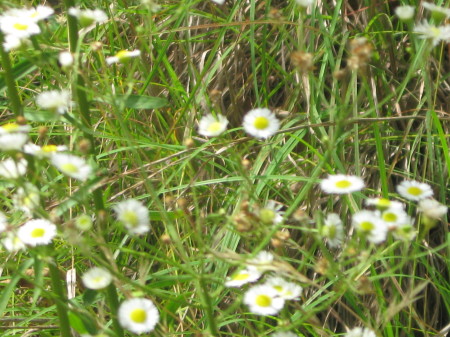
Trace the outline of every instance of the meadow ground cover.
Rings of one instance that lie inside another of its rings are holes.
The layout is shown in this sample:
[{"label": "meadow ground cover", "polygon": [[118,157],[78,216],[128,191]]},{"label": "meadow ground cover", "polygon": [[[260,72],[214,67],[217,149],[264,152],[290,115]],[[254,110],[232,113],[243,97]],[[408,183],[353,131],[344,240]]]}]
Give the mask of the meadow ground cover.
[{"label": "meadow ground cover", "polygon": [[450,159],[449,144],[449,76],[450,8],[444,0],[433,3],[409,1],[297,0],[195,0],[37,1],[7,0],[0,3],[1,108],[0,127],[0,336],[262,336],[285,337],[305,336],[388,337],[447,336],[450,330],[450,242],[448,215]]}]

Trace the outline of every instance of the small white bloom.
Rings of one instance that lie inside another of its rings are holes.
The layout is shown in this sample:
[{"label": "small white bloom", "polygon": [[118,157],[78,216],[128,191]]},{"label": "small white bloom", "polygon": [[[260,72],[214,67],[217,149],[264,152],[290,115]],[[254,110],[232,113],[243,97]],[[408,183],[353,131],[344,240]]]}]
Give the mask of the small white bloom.
[{"label": "small white bloom", "polygon": [[132,298],[134,299],[129,299],[122,302],[118,310],[118,319],[120,324],[123,328],[136,334],[147,333],[153,331],[159,320],[159,312],[151,300],[143,298]]},{"label": "small white bloom", "polygon": [[264,285],[268,286],[276,290],[279,296],[286,300],[298,300],[302,292],[303,288],[300,286],[294,283],[286,281],[284,278],[277,276],[273,276],[266,280]]},{"label": "small white bloom", "polygon": [[17,49],[23,46],[29,45],[30,41],[26,38],[19,38],[16,36],[8,34],[4,36],[4,40],[3,47],[6,52],[8,52],[12,50]]},{"label": "small white bloom", "polygon": [[269,200],[264,208],[259,209],[258,214],[259,217],[262,222],[266,224],[273,224],[275,225],[281,223],[283,220],[283,214],[285,213],[279,210],[284,206],[280,205],[277,205],[275,201],[271,200]]},{"label": "small white bloom", "polygon": [[345,334],[345,337],[376,337],[376,335],[374,331],[368,328],[366,328],[356,327],[349,331]]},{"label": "small white bloom", "polygon": [[221,5],[225,3],[225,0],[212,0],[213,2],[219,5]]},{"label": "small white bloom", "polygon": [[125,63],[131,59],[132,58],[137,57],[141,54],[140,50],[136,50],[130,51],[126,50],[122,50],[118,52],[113,56],[109,57],[106,58],[106,63],[109,65],[116,63]]},{"label": "small white bloom", "polygon": [[34,219],[27,222],[18,229],[17,235],[22,242],[30,246],[45,245],[49,244],[56,235],[56,225],[47,220],[43,219]]},{"label": "small white bloom", "polygon": [[40,192],[37,187],[30,183],[25,183],[23,186],[19,187],[13,197],[13,201],[16,208],[20,209],[25,212],[29,216],[31,216],[34,210],[39,207],[40,203]]},{"label": "small white bloom", "polygon": [[321,235],[327,238],[327,244],[332,248],[338,247],[342,244],[344,237],[344,230],[342,221],[337,213],[329,213],[324,221],[324,223],[321,229]]},{"label": "small white bloom", "polygon": [[0,30],[6,35],[11,35],[16,37],[20,39],[27,38],[33,35],[39,34],[41,31],[38,25],[34,21],[29,18],[25,16],[22,17],[18,16],[12,16],[2,15],[0,18]]},{"label": "small white bloom", "polygon": [[111,273],[107,270],[103,268],[97,267],[93,267],[84,273],[82,277],[82,281],[85,287],[89,289],[97,290],[105,288],[112,282],[112,277]]},{"label": "small white bloom", "polygon": [[67,146],[62,145],[58,145],[60,146],[48,144],[49,145],[40,146],[33,143],[28,143],[24,145],[23,151],[28,154],[35,156],[40,159],[45,158],[49,158],[57,152],[66,151],[68,150]]},{"label": "small white bloom", "polygon": [[92,168],[83,158],[70,154],[56,153],[51,156],[51,163],[60,171],[64,174],[72,178],[77,179],[82,181],[86,181],[92,174]]},{"label": "small white bloom", "polygon": [[54,12],[54,10],[50,7],[42,5],[37,5],[39,6],[27,10],[27,15],[28,17],[36,22],[47,18],[51,16]]},{"label": "small white bloom", "polygon": [[282,332],[281,330],[280,332],[276,332],[272,334],[271,333],[271,337],[299,337],[298,335],[292,332],[286,331]]},{"label": "small white bloom", "polygon": [[364,182],[360,177],[348,175],[338,174],[336,175],[329,175],[328,178],[324,179],[320,182],[320,186],[322,190],[326,193],[331,194],[344,194],[362,190],[365,186]]},{"label": "small white bloom", "polygon": [[387,225],[389,229],[393,229],[401,225],[407,224],[411,224],[412,220],[408,215],[403,209],[396,208],[391,208],[381,212],[381,218]]},{"label": "small white bloom", "polygon": [[384,211],[382,210],[393,209],[399,209],[403,210],[404,208],[404,204],[400,202],[396,201],[394,201],[384,198],[370,198],[365,200],[365,202],[367,206],[374,206],[379,210]]},{"label": "small white bloom", "polygon": [[67,112],[71,105],[70,92],[66,90],[49,90],[51,91],[46,91],[39,94],[36,98],[36,103],[40,108],[55,112],[61,114]]},{"label": "small white bloom", "polygon": [[150,226],[149,213],[148,208],[139,201],[133,199],[129,199],[118,203],[113,208],[116,213],[118,221],[122,222],[127,229],[131,234],[138,235],[146,233],[150,230]]},{"label": "small white bloom", "polygon": [[78,217],[77,217],[75,221],[75,225],[79,230],[86,231],[92,228],[93,222],[93,221],[92,217],[86,214],[83,214]]},{"label": "small white bloom", "polygon": [[433,15],[437,15],[440,17],[445,18],[449,18],[450,16],[450,9],[439,6],[436,5],[431,3],[425,2],[423,2],[422,5],[424,8],[432,12]]},{"label": "small white bloom", "polygon": [[6,217],[3,212],[0,211],[0,233],[4,232],[8,226],[7,218]]},{"label": "small white bloom", "polygon": [[215,115],[209,114],[202,117],[199,123],[198,133],[203,136],[208,137],[214,137],[219,135],[223,133],[227,129],[228,121],[226,117],[220,114]]},{"label": "small white bloom", "polygon": [[352,221],[353,225],[357,230],[359,232],[366,236],[369,241],[376,244],[380,243],[386,240],[388,228],[385,222],[381,220],[379,213],[365,210],[355,212],[352,217]]},{"label": "small white bloom", "polygon": [[12,232],[8,232],[1,242],[5,249],[10,252],[16,252],[20,250],[24,250],[26,247],[25,245],[16,234]]},{"label": "small white bloom", "polygon": [[251,110],[244,116],[243,125],[245,131],[252,136],[259,138],[265,139],[270,137],[276,133],[279,129],[280,123],[273,112],[266,108],[260,108]]},{"label": "small white bloom", "polygon": [[256,285],[251,288],[246,292],[244,296],[243,301],[249,308],[250,312],[259,315],[276,315],[284,306],[285,300],[281,297],[279,295],[277,291],[271,287],[264,285]]},{"label": "small white bloom", "polygon": [[68,14],[77,18],[79,22],[82,27],[87,27],[91,25],[99,23],[100,24],[105,22],[109,19],[108,18],[105,12],[99,9],[92,10],[88,9],[83,9],[72,7],[68,9]]},{"label": "small white bloom", "polygon": [[310,6],[315,3],[315,0],[295,0],[297,4],[298,5],[304,8],[306,8]]},{"label": "small white bloom", "polygon": [[254,282],[258,280],[261,276],[261,272],[260,272],[255,269],[244,269],[234,274],[230,277],[228,277],[226,283],[225,281],[225,286],[228,287],[240,287],[245,284]]},{"label": "small white bloom", "polygon": [[402,181],[396,188],[398,193],[403,197],[409,200],[417,201],[431,197],[434,194],[430,186],[430,185],[416,181]]},{"label": "small white bloom", "polygon": [[395,8],[395,13],[399,19],[403,21],[407,21],[413,19],[413,18],[415,11],[415,7],[406,5],[402,6],[399,6]]},{"label": "small white bloom", "polygon": [[448,208],[444,205],[438,202],[437,200],[433,199],[422,199],[424,200],[420,200],[418,206],[417,210],[422,213],[429,218],[438,220],[443,218],[442,217],[447,214]]},{"label": "small white bloom", "polygon": [[72,66],[74,62],[74,57],[72,53],[68,51],[64,51],[59,53],[58,58],[59,63],[62,67],[66,67],[67,68]]},{"label": "small white bloom", "polygon": [[262,272],[266,270],[270,270],[272,268],[270,268],[274,259],[274,258],[273,254],[267,251],[260,251],[254,258],[250,259],[247,261],[248,265],[247,268],[250,269],[255,269],[258,271]]},{"label": "small white bloom", "polygon": [[19,125],[15,123],[11,123],[0,126],[0,150],[7,151],[17,151],[21,150],[24,145],[28,140],[28,133],[31,128],[27,125]]},{"label": "small white bloom", "polygon": [[0,161],[0,176],[7,179],[16,179],[25,174],[27,169],[27,162],[25,159],[21,159],[17,161],[11,158],[2,161]]},{"label": "small white bloom", "polygon": [[430,40],[434,47],[442,41],[446,41],[450,40],[450,25],[440,26],[436,26],[427,22],[423,22],[418,24],[414,27],[414,32],[420,34],[420,38]]},{"label": "small white bloom", "polygon": [[406,223],[396,227],[392,233],[394,238],[404,241],[410,241],[415,238],[417,234],[417,230],[413,227],[411,223]]}]

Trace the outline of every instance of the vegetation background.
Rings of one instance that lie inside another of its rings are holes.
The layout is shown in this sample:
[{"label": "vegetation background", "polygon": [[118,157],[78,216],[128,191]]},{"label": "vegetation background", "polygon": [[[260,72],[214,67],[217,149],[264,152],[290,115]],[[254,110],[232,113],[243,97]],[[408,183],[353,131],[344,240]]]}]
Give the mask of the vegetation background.
[{"label": "vegetation background", "polygon": [[[56,302],[71,313],[71,328],[115,336],[105,295],[86,290],[78,280],[71,286],[76,292],[69,306],[51,285],[46,264],[49,255],[57,261],[61,276],[74,269],[79,276],[92,265],[106,266],[114,275],[120,299],[133,293],[153,299],[162,316],[153,336],[267,336],[278,329],[288,329],[302,336],[338,336],[354,326],[369,326],[380,336],[447,336],[450,326],[449,228],[446,221],[408,243],[391,240],[375,247],[351,238],[343,249],[327,249],[317,228],[326,212],[338,212],[351,233],[350,216],[369,195],[396,198],[395,185],[409,178],[430,183],[437,199],[445,205],[449,199],[449,46],[443,43],[434,48],[412,32],[412,24],[402,23],[394,15],[394,8],[402,4],[418,5],[417,1],[319,1],[305,11],[292,0],[234,0],[221,5],[205,0],[168,1],[105,0],[77,1],[78,7],[104,9],[110,20],[80,32],[76,49],[76,70],[64,71],[57,62],[59,52],[69,49],[67,7],[75,2],[47,1],[56,11],[28,50],[8,54],[25,116],[33,127],[32,137],[39,143],[65,144],[79,154],[88,154],[98,166],[97,177],[84,184],[66,179],[52,167],[37,167],[30,179],[40,181],[45,213],[58,223],[61,234],[52,249],[0,254],[0,335],[5,336],[60,336]],[[224,288],[224,278],[261,250],[270,250],[277,255],[274,271],[305,287],[301,301],[290,302],[277,317],[262,318],[250,313],[241,302],[243,290]],[[146,236],[130,236],[116,222],[110,206],[126,198],[138,198],[149,207],[153,230]],[[75,102],[70,120],[49,121],[33,102],[37,92],[57,88],[72,88]],[[247,137],[241,126],[243,115],[254,107],[269,107],[282,121],[282,130],[264,142]],[[316,184],[328,174],[341,172],[362,176],[368,188],[362,192],[339,198],[325,195]],[[230,129],[221,137],[206,139],[196,133],[198,119],[210,112],[227,115]],[[274,227],[262,224],[250,214],[273,199],[285,210],[285,223]],[[104,59],[123,49],[141,49],[141,56],[127,63],[108,66]],[[1,121],[14,121],[4,79],[0,78]],[[96,215],[94,229],[82,233],[72,225],[80,214]],[[0,196],[12,222],[20,223],[22,215],[14,212],[6,182]],[[43,4],[39,1],[1,1],[1,9]],[[90,121],[80,112],[82,91],[87,96]],[[423,7],[417,7],[415,21],[429,18]],[[86,151],[86,140],[94,142]]]}]

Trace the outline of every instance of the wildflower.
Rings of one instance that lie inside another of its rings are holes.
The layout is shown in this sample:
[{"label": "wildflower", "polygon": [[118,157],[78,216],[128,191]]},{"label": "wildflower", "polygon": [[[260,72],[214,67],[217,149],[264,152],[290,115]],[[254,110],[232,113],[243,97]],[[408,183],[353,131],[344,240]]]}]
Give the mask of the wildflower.
[{"label": "wildflower", "polygon": [[82,277],[82,281],[85,287],[89,289],[97,290],[105,288],[112,282],[112,277],[111,273],[107,270],[103,268],[97,267],[93,267],[84,273]]},{"label": "wildflower", "polygon": [[151,332],[155,327],[159,320],[159,312],[151,300],[143,298],[132,298],[134,299],[129,299],[122,302],[118,310],[118,319],[121,326],[135,334],[139,334]]},{"label": "wildflower", "polygon": [[25,159],[21,159],[17,161],[11,158],[2,161],[0,161],[0,176],[7,179],[16,179],[25,174],[27,169],[27,162]]},{"label": "wildflower", "polygon": [[331,194],[344,194],[362,190],[365,186],[363,181],[360,177],[348,175],[338,174],[336,175],[329,175],[329,177],[321,181],[320,186],[322,190],[326,193]]},{"label": "wildflower", "polygon": [[51,91],[46,91],[39,94],[36,98],[36,103],[40,108],[48,110],[59,114],[63,114],[68,111],[68,110],[71,105],[70,96],[70,92],[66,90],[49,90]]},{"label": "wildflower", "polygon": [[368,328],[366,328],[356,327],[349,331],[345,334],[345,337],[376,337],[376,335],[374,331]]},{"label": "wildflower", "polygon": [[413,18],[415,11],[415,7],[406,5],[402,6],[399,6],[395,8],[395,13],[400,20],[405,21],[411,20]]},{"label": "wildflower", "polygon": [[434,47],[442,41],[446,41],[450,40],[450,25],[442,26],[436,26],[427,22],[423,22],[418,24],[414,27],[414,32],[420,34],[420,38],[427,39],[431,41]]},{"label": "wildflower", "polygon": [[228,287],[240,287],[245,284],[254,282],[258,280],[261,276],[261,272],[256,270],[257,269],[244,269],[234,274],[230,277],[228,277],[226,283],[225,281],[225,286]]},{"label": "wildflower", "polygon": [[5,249],[10,252],[17,252],[17,251],[25,249],[26,247],[25,245],[16,234],[12,232],[8,232],[1,242]]},{"label": "wildflower", "polygon": [[41,31],[39,27],[36,22],[25,16],[5,15],[5,14],[0,17],[0,29],[5,35],[9,35],[14,36],[19,39],[29,38],[33,35],[39,34]]},{"label": "wildflower", "polygon": [[27,222],[18,229],[17,236],[24,244],[32,246],[43,245],[49,244],[56,235],[56,225],[47,220],[41,219],[34,219]]},{"label": "wildflower", "polygon": [[416,181],[402,181],[396,188],[398,193],[403,197],[409,200],[417,201],[431,197],[434,194],[430,186],[430,185]]},{"label": "wildflower", "polygon": [[6,229],[8,225],[6,216],[5,216],[3,212],[0,211],[0,233],[4,232]]},{"label": "wildflower", "polygon": [[215,115],[209,114],[203,117],[202,117],[199,123],[198,133],[206,137],[213,137],[217,136],[221,134],[227,129],[228,121],[226,117],[220,114]]},{"label": "wildflower", "polygon": [[24,145],[23,151],[28,154],[32,155],[38,158],[49,158],[55,153],[68,150],[67,146],[61,145],[58,146],[49,144],[49,145],[40,146],[33,143],[29,143]]},{"label": "wildflower", "polygon": [[377,244],[385,241],[387,234],[387,225],[382,221],[377,212],[363,210],[353,214],[352,219],[353,226],[357,229],[357,231],[365,235],[370,242]]},{"label": "wildflower", "polygon": [[244,116],[243,125],[245,131],[252,136],[259,138],[266,139],[272,136],[279,130],[280,124],[279,120],[276,118],[275,114],[268,109],[264,108],[259,108],[251,110]]},{"label": "wildflower", "polygon": [[315,0],[295,0],[297,4],[298,5],[304,8],[306,8],[312,5],[313,3],[314,5]]},{"label": "wildflower", "polygon": [[259,315],[276,315],[284,306],[285,300],[281,297],[279,295],[278,291],[269,286],[265,285],[256,285],[251,288],[245,293],[243,301],[249,308],[250,312]]},{"label": "wildflower", "polygon": [[37,187],[30,183],[25,183],[23,186],[19,187],[13,197],[13,202],[16,208],[20,209],[29,216],[31,216],[34,210],[39,207],[40,201],[40,192]]},{"label": "wildflower", "polygon": [[338,214],[334,213],[329,213],[324,221],[324,224],[321,229],[321,235],[327,238],[327,244],[332,248],[338,247],[342,244],[344,237],[344,231],[343,224]]},{"label": "wildflower", "polygon": [[59,53],[58,58],[59,64],[64,68],[68,68],[72,66],[74,62],[74,57],[72,53],[68,51],[63,51]]},{"label": "wildflower", "polygon": [[260,220],[264,223],[267,224],[271,224],[275,225],[281,223],[283,220],[283,214],[285,213],[279,210],[282,208],[282,205],[277,205],[275,201],[271,200],[269,200],[264,208],[259,209],[258,215]]},{"label": "wildflower", "polygon": [[279,296],[286,300],[298,300],[302,292],[303,288],[300,286],[294,283],[286,281],[284,278],[277,276],[272,276],[266,281],[264,285],[271,287],[277,291]]},{"label": "wildflower", "polygon": [[276,332],[271,335],[271,337],[299,337],[298,335],[292,332],[286,331],[284,332]]},{"label": "wildflower", "polygon": [[431,11],[432,15],[433,18],[438,22],[450,17],[450,9],[439,6],[436,5],[431,3],[425,2],[423,2],[422,5],[427,10]]},{"label": "wildflower", "polygon": [[406,223],[397,226],[392,233],[394,238],[404,241],[410,241],[416,237],[417,232],[414,228],[411,223]]},{"label": "wildflower", "polygon": [[374,206],[379,210],[381,211],[389,209],[399,209],[403,210],[404,208],[404,204],[400,202],[396,201],[392,201],[388,199],[384,198],[370,198],[365,201],[365,202],[367,206]]},{"label": "wildflower", "polygon": [[150,230],[150,226],[149,213],[147,208],[139,201],[132,199],[122,201],[114,206],[114,210],[116,213],[118,221],[122,222],[127,229],[131,234],[137,235],[146,233]]},{"label": "wildflower", "polygon": [[14,49],[17,49],[30,43],[30,41],[26,38],[19,38],[13,35],[5,35],[4,38],[3,49],[7,52],[8,52]]},{"label": "wildflower", "polygon": [[31,128],[27,125],[19,125],[15,123],[11,123],[0,126],[0,150],[7,151],[17,151],[21,150],[24,145],[28,140],[28,133]]},{"label": "wildflower", "polygon": [[86,231],[92,228],[93,220],[92,222],[92,217],[86,214],[83,214],[78,217],[77,217],[75,221],[75,225],[79,230]]},{"label": "wildflower", "polygon": [[225,0],[212,0],[213,2],[219,5],[221,5],[225,3]]},{"label": "wildflower", "polygon": [[114,55],[114,56],[106,58],[106,63],[109,65],[116,63],[125,63],[129,61],[130,59],[138,56],[141,54],[140,50],[136,50],[130,51],[126,50],[122,50],[118,52]]},{"label": "wildflower", "polygon": [[424,199],[419,201],[417,209],[420,213],[421,212],[428,217],[434,219],[438,219],[436,220],[442,219],[443,216],[447,214],[448,208],[448,207],[442,204],[436,200],[434,199]]},{"label": "wildflower", "polygon": [[108,18],[105,12],[99,9],[92,10],[88,9],[83,9],[72,7],[68,9],[68,14],[77,18],[79,23],[82,27],[87,27],[91,25],[99,23],[100,24],[108,20]]},{"label": "wildflower", "polygon": [[72,178],[77,179],[82,181],[86,181],[90,177],[92,173],[92,168],[83,158],[73,155],[69,154],[65,154],[55,153],[51,158],[51,163],[60,171],[64,174]]},{"label": "wildflower", "polygon": [[396,208],[391,208],[381,212],[381,218],[387,225],[389,229],[392,229],[397,227],[406,223],[411,223],[412,221],[411,219],[403,209]]},{"label": "wildflower", "polygon": [[42,5],[37,5],[39,6],[27,10],[27,17],[28,17],[36,22],[47,18],[51,16],[54,12],[54,11],[51,7]]},{"label": "wildflower", "polygon": [[273,254],[267,251],[260,251],[255,257],[247,261],[249,270],[250,269],[255,269],[261,272],[270,269],[270,265],[272,264],[274,258]]}]

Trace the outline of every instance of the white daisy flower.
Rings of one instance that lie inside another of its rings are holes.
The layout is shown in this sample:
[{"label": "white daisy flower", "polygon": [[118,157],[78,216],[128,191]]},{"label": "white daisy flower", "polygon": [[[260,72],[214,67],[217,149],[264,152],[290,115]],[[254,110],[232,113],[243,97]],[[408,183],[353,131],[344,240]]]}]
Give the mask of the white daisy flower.
[{"label": "white daisy flower", "polygon": [[431,197],[434,194],[430,186],[430,185],[416,181],[403,181],[396,187],[397,191],[400,195],[406,199],[413,201],[417,201]]},{"label": "white daisy flower", "polygon": [[45,19],[51,16],[54,12],[54,11],[51,7],[42,5],[38,5],[37,7],[31,8],[28,12],[28,17],[37,22],[41,20]]},{"label": "white daisy flower", "polygon": [[406,223],[396,227],[392,233],[394,238],[404,241],[409,241],[413,240],[416,236],[417,234],[417,230],[413,227],[411,223]]},{"label": "white daisy flower", "polygon": [[26,38],[19,38],[13,35],[5,35],[4,38],[3,49],[7,52],[12,51],[10,50],[18,49],[22,47],[30,44],[30,41]]},{"label": "white daisy flower", "polygon": [[244,269],[240,271],[227,278],[227,282],[226,280],[225,285],[227,287],[240,287],[245,284],[254,282],[258,280],[261,276],[261,272],[260,272],[255,269]]},{"label": "white daisy flower", "polygon": [[404,204],[400,202],[397,201],[393,201],[385,198],[370,198],[365,200],[366,205],[369,206],[374,206],[379,210],[381,211],[389,209],[399,209],[403,210],[404,208]]},{"label": "white daisy flower", "polygon": [[58,57],[58,61],[62,68],[67,68],[71,67],[74,63],[75,60],[73,55],[71,52],[67,51],[63,51],[59,53]]},{"label": "white daisy flower", "polygon": [[438,19],[450,18],[450,9],[439,6],[436,5],[428,2],[423,2],[422,5],[424,8],[432,12],[433,17],[434,16],[436,15]]},{"label": "white daisy flower", "polygon": [[245,131],[252,136],[259,138],[265,139],[270,137],[276,133],[279,129],[280,123],[273,112],[266,108],[260,108],[251,110],[244,116],[243,125]]},{"label": "white daisy flower", "polygon": [[18,252],[19,250],[23,250],[27,247],[25,245],[16,234],[12,232],[10,232],[6,233],[6,236],[0,241],[5,249],[10,252]]},{"label": "white daisy flower", "polygon": [[376,244],[380,243],[386,240],[388,228],[385,222],[381,220],[379,213],[377,212],[363,210],[353,214],[352,218],[352,222],[354,227],[359,232],[366,236],[369,241]]},{"label": "white daisy flower", "polygon": [[124,63],[128,62],[131,58],[137,57],[141,54],[140,50],[136,50],[130,51],[126,50],[122,50],[118,52],[113,56],[109,57],[106,58],[106,63],[109,65],[116,63]]},{"label": "white daisy flower", "polygon": [[327,243],[331,248],[335,248],[340,246],[344,239],[344,229],[342,221],[337,213],[329,213],[325,219],[320,231],[323,237],[327,238]]},{"label": "white daisy flower", "polygon": [[52,145],[50,144],[42,146],[37,145],[33,143],[28,143],[24,145],[23,151],[26,153],[34,156],[41,159],[45,158],[49,158],[54,154],[58,152],[66,151],[68,150],[67,146],[61,145]]},{"label": "white daisy flower", "polygon": [[356,327],[349,331],[345,334],[345,337],[376,337],[376,335],[374,331],[368,328],[366,328]]},{"label": "white daisy flower", "polygon": [[24,145],[28,140],[28,133],[30,130],[30,126],[26,125],[19,125],[15,123],[10,123],[0,126],[0,150],[7,151],[17,151],[21,150]]},{"label": "white daisy flower", "polygon": [[415,26],[413,31],[418,34],[420,34],[420,38],[430,40],[434,47],[442,41],[446,41],[450,40],[450,25],[442,26],[436,26],[425,21]]},{"label": "white daisy flower", "polygon": [[59,114],[63,114],[68,111],[71,106],[71,99],[70,92],[66,90],[49,90],[51,91],[46,91],[39,94],[36,98],[36,103],[40,108],[54,112]]},{"label": "white daisy flower", "polygon": [[314,4],[315,2],[315,0],[295,0],[297,4],[298,5],[304,8],[306,8]]},{"label": "white daisy flower", "polygon": [[260,251],[254,258],[250,259],[247,262],[248,264],[247,268],[250,269],[255,269],[258,271],[263,272],[271,269],[270,266],[271,266],[274,259],[274,258],[273,254],[267,251]]},{"label": "white daisy flower", "polygon": [[438,202],[437,200],[433,199],[421,199],[418,204],[417,211],[421,212],[422,213],[429,218],[438,220],[443,218],[447,213],[448,209],[448,207]]},{"label": "white daisy flower", "polygon": [[84,273],[82,277],[82,281],[85,287],[89,289],[97,290],[102,289],[107,287],[111,284],[112,280],[112,276],[110,272],[104,268],[98,267],[93,267]]},{"label": "white daisy flower", "polygon": [[259,209],[258,214],[258,216],[263,223],[268,224],[273,224],[275,225],[280,223],[283,222],[283,214],[285,213],[279,210],[284,206],[280,205],[277,205],[275,201],[271,200],[269,200],[264,208]]},{"label": "white daisy flower", "polygon": [[276,332],[272,334],[271,333],[271,337],[299,337],[298,335],[292,332],[286,331],[279,331],[281,332]]},{"label": "white daisy flower", "polygon": [[105,12],[99,9],[92,10],[88,9],[83,9],[72,7],[68,9],[68,14],[77,18],[79,23],[81,27],[87,27],[91,25],[99,23],[100,24],[105,22],[109,19],[108,18]]},{"label": "white daisy flower", "polygon": [[92,217],[86,214],[82,214],[75,219],[75,225],[78,229],[83,231],[87,231],[91,229],[93,224],[93,220]]},{"label": "white daisy flower", "polygon": [[286,281],[284,278],[277,276],[272,276],[263,284],[274,289],[278,292],[278,296],[279,296],[286,300],[298,300],[301,295],[303,288],[300,286],[294,283]]},{"label": "white daisy flower", "polygon": [[403,21],[407,21],[413,19],[415,11],[415,7],[406,5],[402,6],[399,6],[395,8],[395,13],[399,19]]},{"label": "white daisy flower", "polygon": [[336,175],[329,175],[328,178],[324,179],[320,182],[320,186],[322,190],[326,193],[331,194],[345,194],[354,192],[362,190],[365,186],[364,182],[360,177],[348,175],[338,174]]},{"label": "white daisy flower", "polygon": [[209,114],[202,117],[199,123],[198,133],[203,136],[208,137],[214,137],[219,135],[223,133],[227,129],[228,121],[226,117],[220,114],[215,115]]},{"label": "white daisy flower", "polygon": [[22,211],[29,216],[31,216],[34,210],[39,207],[40,203],[40,192],[37,187],[30,183],[25,183],[24,185],[18,188],[13,196],[13,200],[14,206]]},{"label": "white daisy flower", "polygon": [[127,229],[131,234],[138,235],[146,233],[150,230],[150,226],[149,213],[148,208],[139,201],[133,199],[129,199],[118,203],[113,208],[116,213],[118,221],[122,222]]},{"label": "white daisy flower", "polygon": [[225,3],[225,0],[212,0],[213,2],[219,5],[221,5]]},{"label": "white daisy flower", "polygon": [[0,211],[0,233],[4,232],[7,229],[8,225],[7,219],[3,212]]},{"label": "white daisy flower", "polygon": [[24,16],[1,15],[0,20],[0,30],[6,35],[11,35],[16,37],[20,39],[32,37],[30,36],[34,35],[39,34],[41,31],[37,23],[28,17]]},{"label": "white daisy flower", "polygon": [[381,212],[381,219],[387,224],[388,228],[389,229],[393,229],[401,225],[405,224],[409,224],[413,221],[412,220],[404,210],[399,208],[395,209],[396,208],[391,208]]},{"label": "white daisy flower", "polygon": [[49,244],[56,235],[57,226],[47,220],[43,219],[34,219],[27,222],[18,229],[17,234],[18,238],[25,244],[30,246],[45,245]]},{"label": "white daisy flower", "polygon": [[61,172],[65,175],[78,180],[82,181],[86,181],[92,174],[93,169],[83,158],[73,155],[60,153],[56,153],[51,156],[51,163]]},{"label": "white daisy flower", "polygon": [[243,301],[249,308],[250,312],[259,315],[274,315],[278,314],[280,310],[284,307],[285,300],[281,297],[279,295],[278,291],[277,291],[271,287],[264,285],[257,285],[252,287],[246,292],[244,296]]},{"label": "white daisy flower", "polygon": [[25,175],[27,168],[27,162],[25,159],[21,159],[17,161],[11,158],[2,161],[0,161],[0,176],[7,179],[16,179],[24,175]]},{"label": "white daisy flower", "polygon": [[143,298],[132,298],[134,299],[129,299],[122,302],[118,310],[118,319],[121,326],[125,329],[136,334],[148,333],[154,330],[155,327],[159,320],[159,312],[151,300]]}]

